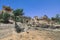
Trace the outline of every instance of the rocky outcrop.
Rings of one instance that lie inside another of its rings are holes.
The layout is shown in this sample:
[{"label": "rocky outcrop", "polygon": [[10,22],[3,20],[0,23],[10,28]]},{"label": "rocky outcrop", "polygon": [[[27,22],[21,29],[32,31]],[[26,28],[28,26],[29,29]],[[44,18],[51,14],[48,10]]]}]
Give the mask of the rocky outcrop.
[{"label": "rocky outcrop", "polygon": [[[28,24],[17,22],[16,24],[18,25],[12,24],[0,24],[0,39],[7,37],[14,34],[12,33],[15,32],[18,34],[24,32],[28,32],[28,30],[32,30],[30,31],[34,30],[38,30],[41,31],[39,30],[50,31],[60,31],[58,28],[58,27],[51,26],[47,25],[41,25],[41,24],[34,26],[29,26]],[[16,27],[15,28],[15,26],[16,26]],[[59,30],[56,30],[57,29]],[[19,31],[19,32],[18,33],[18,31]]]}]

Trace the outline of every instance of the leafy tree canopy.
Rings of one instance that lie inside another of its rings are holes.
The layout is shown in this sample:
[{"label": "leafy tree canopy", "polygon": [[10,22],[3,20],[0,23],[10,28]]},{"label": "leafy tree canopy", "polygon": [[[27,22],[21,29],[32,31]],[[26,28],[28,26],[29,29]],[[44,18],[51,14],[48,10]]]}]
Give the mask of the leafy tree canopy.
[{"label": "leafy tree canopy", "polygon": [[13,12],[15,16],[24,15],[23,10],[24,9],[17,9],[13,11]]},{"label": "leafy tree canopy", "polygon": [[8,13],[3,13],[2,18],[4,21],[4,22],[8,22],[10,17],[10,14]]}]

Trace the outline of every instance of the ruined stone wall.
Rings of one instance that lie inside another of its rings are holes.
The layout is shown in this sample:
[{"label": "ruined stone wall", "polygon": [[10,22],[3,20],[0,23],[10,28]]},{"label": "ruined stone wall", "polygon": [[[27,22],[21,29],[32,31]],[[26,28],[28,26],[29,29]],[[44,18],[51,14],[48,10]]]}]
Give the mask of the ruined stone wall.
[{"label": "ruined stone wall", "polygon": [[14,30],[14,24],[1,24],[0,22],[0,39],[4,38],[10,35],[12,35],[12,34]]}]

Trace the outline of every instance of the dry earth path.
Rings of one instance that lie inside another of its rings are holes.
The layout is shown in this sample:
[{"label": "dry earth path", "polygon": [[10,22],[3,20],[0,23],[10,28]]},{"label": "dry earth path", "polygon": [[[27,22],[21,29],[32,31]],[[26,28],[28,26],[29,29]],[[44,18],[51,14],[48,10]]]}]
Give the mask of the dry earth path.
[{"label": "dry earth path", "polygon": [[30,31],[18,33],[14,32],[10,35],[2,39],[0,39],[1,40],[60,40],[60,31],[52,31],[40,30],[28,30]]}]

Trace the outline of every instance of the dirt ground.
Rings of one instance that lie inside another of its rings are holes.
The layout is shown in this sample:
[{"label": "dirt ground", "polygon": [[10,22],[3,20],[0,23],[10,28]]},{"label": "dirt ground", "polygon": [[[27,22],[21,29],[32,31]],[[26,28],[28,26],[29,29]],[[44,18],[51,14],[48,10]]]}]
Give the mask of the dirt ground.
[{"label": "dirt ground", "polygon": [[26,32],[23,32],[19,33],[13,32],[14,33],[2,39],[0,39],[1,40],[60,40],[60,32],[47,31],[39,30],[41,31],[37,30],[32,30],[34,31],[30,30]]}]

